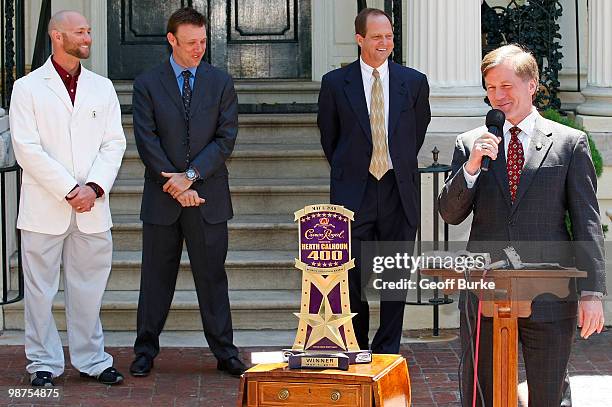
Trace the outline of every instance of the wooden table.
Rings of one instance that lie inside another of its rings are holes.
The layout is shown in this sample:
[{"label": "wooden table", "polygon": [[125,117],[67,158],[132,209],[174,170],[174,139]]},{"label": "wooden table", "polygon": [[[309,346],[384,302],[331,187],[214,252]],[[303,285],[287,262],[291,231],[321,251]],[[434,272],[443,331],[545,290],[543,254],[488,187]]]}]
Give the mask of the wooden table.
[{"label": "wooden table", "polygon": [[240,383],[240,391],[237,405],[241,407],[268,406],[298,406],[302,407],[333,406],[359,407],[363,406],[392,407],[406,407],[410,405],[411,392],[407,365],[405,359],[399,355],[373,355],[373,363],[351,365],[348,371],[343,371],[330,369],[324,370],[288,369],[287,363],[261,364],[248,370],[242,377]]}]

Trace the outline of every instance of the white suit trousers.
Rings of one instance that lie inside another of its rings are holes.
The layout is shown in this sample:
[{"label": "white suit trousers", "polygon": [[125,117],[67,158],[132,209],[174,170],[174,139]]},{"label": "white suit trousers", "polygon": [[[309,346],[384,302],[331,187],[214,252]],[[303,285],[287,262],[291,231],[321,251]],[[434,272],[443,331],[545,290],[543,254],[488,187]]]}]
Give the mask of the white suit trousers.
[{"label": "white suit trousers", "polygon": [[50,371],[55,378],[64,372],[64,357],[62,345],[52,313],[52,304],[59,287],[60,273],[60,262],[63,263],[65,303],[69,353],[71,363],[78,371],[95,376],[113,365],[113,357],[104,351],[104,338],[99,314],[103,295],[110,272],[112,259],[112,240],[110,230],[102,233],[88,234],[79,231],[75,221],[75,212],[73,211],[70,225],[67,231],[61,235],[51,235],[22,230],[22,251],[25,293],[25,350],[28,361],[27,370],[30,374],[39,371]]}]

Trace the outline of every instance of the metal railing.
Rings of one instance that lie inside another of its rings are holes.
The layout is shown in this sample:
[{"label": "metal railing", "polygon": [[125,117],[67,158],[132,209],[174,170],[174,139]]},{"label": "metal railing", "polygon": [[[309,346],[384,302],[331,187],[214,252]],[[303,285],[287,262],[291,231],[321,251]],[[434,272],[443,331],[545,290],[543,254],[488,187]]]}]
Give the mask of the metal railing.
[{"label": "metal railing", "polygon": [[[14,223],[15,218],[9,219],[7,213],[7,208],[12,202],[17,208],[20,197],[21,173],[20,167],[16,164],[10,167],[0,168],[0,214],[2,222],[1,227],[1,237],[2,245],[1,249],[2,261],[2,295],[0,305],[14,303],[22,300],[24,296],[24,284],[21,257],[21,236]],[[9,253],[9,232],[16,234],[16,245],[17,249],[16,264],[12,264],[11,259],[13,253]],[[7,192],[7,179],[12,173],[16,177],[15,190]],[[17,287],[14,287],[14,281],[11,277],[11,270],[13,266],[16,267],[16,271]]]},{"label": "metal railing", "polygon": [[0,85],[2,89],[2,106],[6,108],[10,106],[10,97],[15,80],[25,74],[25,37],[24,4],[24,0],[1,0],[2,17],[2,71],[1,76],[2,82]]},{"label": "metal railing", "polygon": [[[24,289],[21,253],[21,235],[15,224],[15,215],[6,210],[11,207],[18,208],[20,196],[21,178],[21,169],[16,163],[8,167],[0,168],[0,204],[1,228],[2,292],[0,300],[0,305],[8,304],[21,301],[24,295]],[[10,108],[10,98],[14,82],[26,74],[25,55],[25,0],[0,0],[0,17],[1,35],[0,48],[1,70],[0,74],[1,106],[5,109]],[[42,0],[40,15],[31,69],[35,69],[42,65],[51,52],[50,41],[47,35],[47,26],[51,16],[51,0]],[[15,190],[7,191],[7,183],[10,177],[14,177],[15,182],[9,184],[15,186]],[[11,261],[14,247],[11,243],[13,236],[16,243],[16,254],[15,261]],[[14,269],[16,274],[12,273]]]},{"label": "metal railing", "polygon": [[[433,162],[429,167],[418,168],[419,176],[418,190],[419,200],[422,195],[423,176],[430,173],[432,177],[432,209],[433,229],[432,242],[434,251],[440,249],[439,244],[441,243],[444,250],[448,250],[449,234],[449,225],[444,222],[443,231],[443,241],[440,243],[439,222],[440,216],[438,210],[438,195],[440,191],[440,186],[451,173],[451,166],[438,163],[439,150],[435,146],[432,152],[433,158]],[[447,337],[440,334],[439,319],[439,306],[453,303],[453,300],[446,295],[441,296],[437,288],[431,291],[431,298],[424,299],[423,291],[420,284],[421,278],[420,269],[418,269],[416,275],[416,300],[411,300],[404,302],[408,305],[425,306],[432,306],[432,330],[431,339],[439,339]],[[418,218],[418,225],[416,244],[417,254],[421,254],[423,250],[423,245],[422,210]],[[436,276],[433,281],[438,282],[438,278]],[[444,177],[440,181],[440,174]]]},{"label": "metal railing", "polygon": [[[516,0],[509,0],[506,7],[498,6],[490,7],[486,0],[482,3],[482,15],[481,25],[483,36],[483,55],[494,49],[506,44],[517,43],[529,49],[533,54],[538,64],[540,73],[540,81],[539,88],[536,94],[535,105],[540,109],[552,108],[558,110],[562,107],[558,92],[560,87],[559,76],[561,69],[562,47],[559,20],[563,12],[563,8],[559,0],[531,0],[527,3]],[[576,26],[577,40],[579,36],[578,2],[575,3],[577,17]]]}]

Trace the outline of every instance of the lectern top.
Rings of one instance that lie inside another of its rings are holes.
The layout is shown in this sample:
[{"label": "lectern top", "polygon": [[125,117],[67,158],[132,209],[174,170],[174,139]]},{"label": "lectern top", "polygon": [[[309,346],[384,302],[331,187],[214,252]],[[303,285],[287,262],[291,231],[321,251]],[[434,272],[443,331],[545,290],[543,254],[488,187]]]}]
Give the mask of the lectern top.
[{"label": "lectern top", "polygon": [[[470,278],[481,278],[486,272],[486,277],[491,279],[504,278],[587,278],[587,272],[578,270],[575,268],[568,268],[566,269],[555,269],[551,270],[537,269],[500,269],[488,270],[478,269],[470,270],[469,274]],[[428,268],[419,270],[422,275],[447,278],[465,278],[463,273],[450,269],[435,269]]]}]

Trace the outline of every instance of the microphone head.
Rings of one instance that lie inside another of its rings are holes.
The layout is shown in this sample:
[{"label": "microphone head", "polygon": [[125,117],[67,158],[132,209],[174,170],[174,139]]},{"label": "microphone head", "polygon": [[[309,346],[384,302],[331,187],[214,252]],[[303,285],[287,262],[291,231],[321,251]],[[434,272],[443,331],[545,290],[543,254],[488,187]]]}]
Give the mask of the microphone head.
[{"label": "microphone head", "polygon": [[485,123],[487,127],[495,127],[502,130],[505,122],[505,115],[503,111],[496,109],[492,109],[487,113],[486,117],[486,121]]}]

